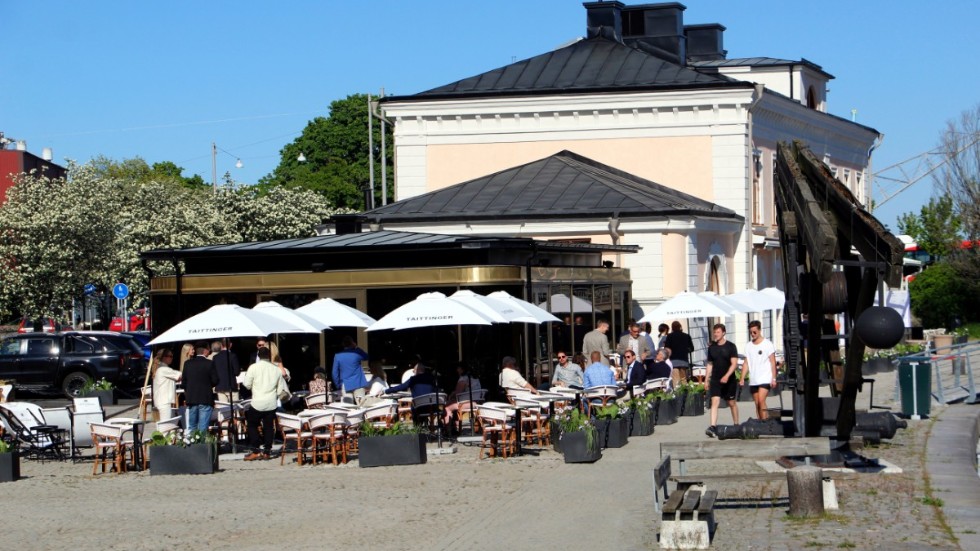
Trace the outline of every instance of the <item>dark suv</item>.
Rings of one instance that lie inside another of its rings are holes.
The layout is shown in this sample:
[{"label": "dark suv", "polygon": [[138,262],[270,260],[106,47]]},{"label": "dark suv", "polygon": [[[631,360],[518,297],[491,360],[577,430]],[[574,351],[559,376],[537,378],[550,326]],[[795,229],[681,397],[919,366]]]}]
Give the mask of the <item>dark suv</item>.
[{"label": "dark suv", "polygon": [[79,332],[58,333],[31,333],[12,335],[0,340],[0,378],[10,380],[16,388],[34,391],[59,390],[70,398],[79,396],[84,385],[94,379],[104,378],[118,386],[141,384],[146,368],[141,348],[131,337],[119,334],[87,334]]}]

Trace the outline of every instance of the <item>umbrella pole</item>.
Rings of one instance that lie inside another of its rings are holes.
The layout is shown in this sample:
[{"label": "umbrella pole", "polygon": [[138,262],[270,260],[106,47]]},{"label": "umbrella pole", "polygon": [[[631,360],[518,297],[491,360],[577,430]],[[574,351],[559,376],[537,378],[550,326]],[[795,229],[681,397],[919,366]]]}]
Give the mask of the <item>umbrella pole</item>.
[{"label": "umbrella pole", "polygon": [[231,448],[233,454],[237,454],[237,430],[236,425],[237,421],[235,407],[235,402],[234,389],[238,381],[234,379],[230,359],[231,350],[226,349],[228,356],[226,359],[226,363],[228,375],[229,387],[230,417],[229,436],[231,440]]},{"label": "umbrella pole", "polygon": [[[142,420],[146,423],[147,415],[146,394],[141,390],[140,409]],[[144,388],[149,385],[151,369],[155,361],[155,352],[151,351],[151,357],[149,365],[144,378]],[[151,388],[151,398],[152,396],[152,386]]]}]

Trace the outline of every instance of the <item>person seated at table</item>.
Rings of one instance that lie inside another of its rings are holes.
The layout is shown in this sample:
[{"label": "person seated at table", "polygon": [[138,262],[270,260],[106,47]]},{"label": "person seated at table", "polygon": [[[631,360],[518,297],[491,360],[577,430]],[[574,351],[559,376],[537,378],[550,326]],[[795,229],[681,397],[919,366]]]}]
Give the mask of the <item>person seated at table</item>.
[{"label": "person seated at table", "polygon": [[481,384],[479,379],[471,376],[468,369],[464,364],[460,363],[456,369],[458,376],[458,380],[454,389],[449,395],[447,399],[447,405],[445,409],[445,424],[450,425],[454,415],[458,411],[460,399],[462,397],[463,401],[469,401],[468,391],[472,390],[481,390]]},{"label": "person seated at table", "polygon": [[162,348],[157,351],[153,359],[151,372],[152,376],[152,392],[154,411],[154,421],[173,418],[174,406],[176,398],[176,383],[181,379],[181,373],[169,366],[175,356],[170,348]]},{"label": "person seated at table", "polygon": [[420,363],[415,366],[415,374],[409,378],[406,382],[384,389],[383,394],[387,395],[406,390],[410,390],[411,394],[413,398],[423,395],[438,392],[438,387],[437,382],[434,376],[427,367]]},{"label": "person seated at table", "polygon": [[584,384],[583,377],[583,372],[581,366],[574,362],[570,361],[567,355],[564,351],[560,350],[557,352],[558,364],[555,369],[551,382],[552,386],[582,389]]},{"label": "person seated at table", "polygon": [[[326,376],[326,369],[322,366],[317,366],[314,370],[314,374],[313,379],[308,383],[309,395],[320,394],[325,394],[328,389],[328,382]],[[325,404],[316,404],[309,407],[312,409],[323,409]],[[328,398],[325,402],[329,401]]]},{"label": "person seated at table", "polygon": [[672,373],[672,368],[667,362],[667,354],[669,349],[662,348],[658,350],[653,362],[646,368],[646,379],[649,380],[663,378],[670,378]]},{"label": "person seated at table", "polygon": [[626,350],[624,354],[624,367],[626,374],[626,388],[628,389],[634,386],[642,386],[645,382],[647,377],[646,370],[642,361],[638,358],[632,350]]},{"label": "person seated at table", "polygon": [[501,389],[505,392],[508,390],[527,390],[534,394],[538,394],[538,390],[523,378],[516,368],[517,359],[511,356],[506,356],[502,359],[501,366],[501,370],[498,381]]},{"label": "person seated at table", "polygon": [[594,350],[591,354],[592,363],[585,369],[583,379],[585,390],[597,386],[615,386],[616,382],[613,373],[608,366],[602,363],[602,353]]},{"label": "person seated at table", "polygon": [[369,407],[374,405],[381,401],[385,391],[389,386],[386,380],[386,376],[381,362],[369,362],[369,370],[372,376],[368,383],[368,390],[365,396],[361,401],[359,405],[362,407]]}]

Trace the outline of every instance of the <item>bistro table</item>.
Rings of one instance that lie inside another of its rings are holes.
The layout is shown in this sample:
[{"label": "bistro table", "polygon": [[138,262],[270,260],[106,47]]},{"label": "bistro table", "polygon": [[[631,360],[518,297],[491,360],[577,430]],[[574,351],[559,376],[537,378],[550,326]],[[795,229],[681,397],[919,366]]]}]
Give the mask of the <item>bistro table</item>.
[{"label": "bistro table", "polygon": [[132,454],[134,465],[134,470],[138,471],[142,471],[142,441],[143,427],[145,423],[142,419],[136,418],[111,418],[106,421],[108,424],[126,425],[130,428],[125,429],[132,432]]}]

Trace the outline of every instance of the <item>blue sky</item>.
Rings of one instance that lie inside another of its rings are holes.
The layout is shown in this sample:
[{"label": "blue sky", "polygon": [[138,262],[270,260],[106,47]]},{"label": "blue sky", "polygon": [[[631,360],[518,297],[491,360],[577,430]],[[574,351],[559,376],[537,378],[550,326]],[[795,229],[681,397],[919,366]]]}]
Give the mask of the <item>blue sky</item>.
[{"label": "blue sky", "polygon": [[[579,1],[540,0],[516,2],[377,1],[205,2],[59,1],[0,1],[0,33],[6,45],[0,59],[0,129],[10,138],[26,140],[32,153],[52,146],[56,162],[69,158],[82,162],[101,154],[117,159],[140,156],[150,162],[170,160],[210,182],[212,140],[223,150],[218,156],[217,175],[229,171],[237,182],[253,183],[278,165],[280,147],[293,140],[312,117],[326,114],[330,101],[359,93],[412,94],[548,51],[585,33],[585,12]],[[968,0],[935,2],[822,0],[818,2],[687,0],[686,24],[718,22],[726,26],[725,44],[729,57],[762,56],[812,60],[837,78],[830,83],[829,111],[846,118],[857,108],[857,121],[885,133],[885,141],[873,157],[874,171],[934,148],[947,121],[980,102],[980,78],[971,63],[980,50],[975,25],[980,16],[980,3]],[[933,192],[928,178],[888,202],[875,214],[894,230],[897,214],[919,208]],[[897,188],[871,190],[879,201]],[[238,156],[245,166],[234,168]]]}]

